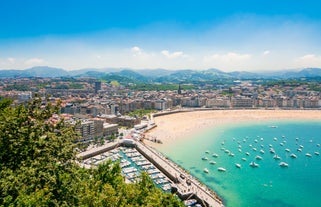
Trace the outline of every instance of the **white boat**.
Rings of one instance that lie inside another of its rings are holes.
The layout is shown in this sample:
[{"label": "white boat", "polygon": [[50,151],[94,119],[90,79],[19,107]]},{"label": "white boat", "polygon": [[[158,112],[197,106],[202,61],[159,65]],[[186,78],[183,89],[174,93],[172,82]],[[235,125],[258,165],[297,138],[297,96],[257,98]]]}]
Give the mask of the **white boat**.
[{"label": "white boat", "polygon": [[313,156],[309,153],[304,154],[308,157],[312,157]]},{"label": "white boat", "polygon": [[204,152],[208,154],[209,154],[209,153],[208,149],[207,151]]},{"label": "white boat", "polygon": [[241,168],[241,165],[239,163],[235,163],[235,165],[237,168]]},{"label": "white boat", "polygon": [[281,141],[280,146],[284,146],[284,143],[282,142]]},{"label": "white boat", "polygon": [[219,155],[215,153],[211,155],[214,157],[217,158]]},{"label": "white boat", "polygon": [[234,157],[234,154],[233,153],[229,153],[229,156]]},{"label": "white boat", "polygon": [[275,150],[272,148],[269,150],[271,154],[275,154]]},{"label": "white boat", "polygon": [[242,158],[243,162],[244,161],[248,160],[246,158]]},{"label": "white boat", "polygon": [[314,151],[314,154],[319,156],[320,154],[320,153],[316,151],[315,153]]},{"label": "white boat", "polygon": [[300,148],[297,149],[298,152],[302,152],[302,149]]},{"label": "white boat", "polygon": [[244,153],[248,156],[251,154],[248,152]]},{"label": "white boat", "polygon": [[293,153],[289,156],[292,158],[297,158],[297,156]]},{"label": "white boat", "polygon": [[265,151],[261,149],[260,152],[262,155],[263,153],[264,155]]},{"label": "white boat", "polygon": [[206,157],[202,157],[202,160],[208,160],[208,158]]},{"label": "white boat", "polygon": [[214,161],[210,161],[210,164],[215,165],[217,163]]},{"label": "white boat", "polygon": [[276,155],[275,155],[272,157],[276,160],[280,160],[282,158],[280,156]]},{"label": "white boat", "polygon": [[260,160],[264,159],[262,157],[258,155],[258,156],[255,157],[255,159]]},{"label": "white boat", "polygon": [[286,152],[290,152],[290,149],[286,148],[285,150]]},{"label": "white boat", "polygon": [[197,200],[195,199],[187,199],[189,200],[185,200],[184,203],[185,206],[192,206],[196,204],[197,202]]},{"label": "white boat", "polygon": [[238,151],[241,152],[243,151],[239,148]]},{"label": "white boat", "polygon": [[219,166],[218,171],[225,172],[227,170],[225,168],[221,167],[220,168]]},{"label": "white boat", "polygon": [[277,139],[278,138],[274,137],[274,141],[277,141]]},{"label": "white boat", "polygon": [[303,149],[305,147],[303,145],[299,145],[299,147]]},{"label": "white boat", "polygon": [[255,148],[253,148],[253,151],[257,151],[257,149]]},{"label": "white boat", "polygon": [[318,147],[320,147],[320,144],[315,145]]},{"label": "white boat", "polygon": [[254,168],[255,167],[259,167],[259,164],[255,163],[256,162],[251,162],[249,165]]},{"label": "white boat", "polygon": [[284,167],[288,167],[289,165],[285,162],[280,162],[279,166]]},{"label": "white boat", "polygon": [[224,152],[228,154],[230,153],[230,151],[226,149]]},{"label": "white boat", "polygon": [[204,168],[204,172],[207,173],[209,173],[209,170],[206,168]]},{"label": "white boat", "polygon": [[271,128],[277,128],[278,126],[273,125],[271,126],[269,127]]}]

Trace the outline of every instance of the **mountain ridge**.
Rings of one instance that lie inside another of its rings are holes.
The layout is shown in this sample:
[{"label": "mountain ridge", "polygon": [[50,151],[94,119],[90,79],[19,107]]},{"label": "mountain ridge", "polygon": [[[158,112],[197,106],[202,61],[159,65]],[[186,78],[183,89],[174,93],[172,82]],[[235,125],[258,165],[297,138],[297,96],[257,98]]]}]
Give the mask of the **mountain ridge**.
[{"label": "mountain ridge", "polygon": [[123,78],[128,81],[131,80],[141,82],[175,82],[198,81],[207,81],[221,79],[278,79],[301,78],[321,77],[321,68],[304,68],[300,70],[295,70],[277,71],[265,73],[256,72],[241,71],[225,72],[215,68],[211,68],[203,70],[181,69],[183,70],[155,69],[141,69],[119,68],[87,68],[69,71],[59,68],[44,66],[39,66],[30,68],[22,70],[0,70],[0,78],[35,77],[78,77],[91,77],[95,78],[114,77]]}]

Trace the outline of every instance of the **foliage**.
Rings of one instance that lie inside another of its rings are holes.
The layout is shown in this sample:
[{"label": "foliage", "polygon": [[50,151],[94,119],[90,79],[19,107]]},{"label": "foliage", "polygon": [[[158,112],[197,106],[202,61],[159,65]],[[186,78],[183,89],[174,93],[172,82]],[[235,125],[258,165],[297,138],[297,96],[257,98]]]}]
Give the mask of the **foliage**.
[{"label": "foliage", "polygon": [[129,116],[136,117],[136,116],[140,118],[142,118],[142,117],[151,113],[155,112],[155,110],[139,109],[136,110],[128,113]]},{"label": "foliage", "polygon": [[139,182],[132,184],[126,184],[120,173],[121,169],[118,163],[112,163],[109,161],[100,165],[96,168],[86,169],[79,166],[77,162],[75,146],[73,142],[77,137],[73,127],[67,126],[63,120],[53,118],[58,111],[58,102],[55,106],[47,100],[43,100],[37,97],[26,105],[21,105],[13,106],[11,101],[4,99],[0,101],[0,206],[183,206],[172,194],[165,194],[155,187],[148,175],[142,174]]}]

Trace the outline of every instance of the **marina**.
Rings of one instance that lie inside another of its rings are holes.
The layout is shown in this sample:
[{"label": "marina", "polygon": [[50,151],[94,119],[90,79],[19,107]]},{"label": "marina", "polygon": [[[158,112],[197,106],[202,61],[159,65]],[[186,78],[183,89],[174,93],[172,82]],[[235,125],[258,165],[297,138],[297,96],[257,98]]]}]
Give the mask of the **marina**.
[{"label": "marina", "polygon": [[[138,179],[141,172],[146,172],[154,182],[156,186],[166,192],[176,193],[180,199],[190,206],[191,202],[193,206],[205,206],[222,207],[223,204],[219,197],[214,192],[178,166],[163,156],[163,155],[138,141],[126,143],[123,142],[110,143],[104,146],[94,149],[89,150],[79,154],[78,156],[83,159],[82,166],[88,168],[93,167],[107,160],[112,160],[113,162],[120,161],[121,172],[124,177],[126,182],[134,182]],[[204,172],[209,174],[209,170],[205,168]],[[226,170],[223,168],[219,168],[222,172]]]}]

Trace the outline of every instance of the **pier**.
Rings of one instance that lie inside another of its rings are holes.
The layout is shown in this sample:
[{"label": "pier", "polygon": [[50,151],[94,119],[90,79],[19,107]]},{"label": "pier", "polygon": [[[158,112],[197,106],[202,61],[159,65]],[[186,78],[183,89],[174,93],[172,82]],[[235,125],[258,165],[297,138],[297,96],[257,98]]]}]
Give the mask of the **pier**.
[{"label": "pier", "polygon": [[[173,182],[172,187],[172,192],[175,193],[183,200],[191,199],[192,198],[198,200],[198,202],[204,206],[222,207],[224,206],[221,199],[218,197],[216,193],[207,187],[176,164],[170,160],[165,157],[157,151],[139,141],[133,142],[131,147],[135,147],[137,151],[141,154]],[[116,148],[128,144],[123,141],[125,140],[121,140],[117,142],[108,143],[100,147],[96,148],[92,148],[85,152],[78,154],[78,157],[84,160]]]}]

